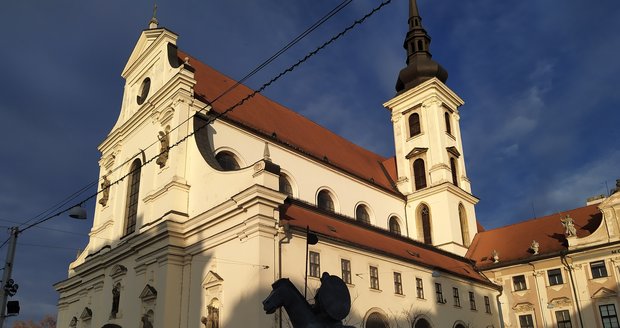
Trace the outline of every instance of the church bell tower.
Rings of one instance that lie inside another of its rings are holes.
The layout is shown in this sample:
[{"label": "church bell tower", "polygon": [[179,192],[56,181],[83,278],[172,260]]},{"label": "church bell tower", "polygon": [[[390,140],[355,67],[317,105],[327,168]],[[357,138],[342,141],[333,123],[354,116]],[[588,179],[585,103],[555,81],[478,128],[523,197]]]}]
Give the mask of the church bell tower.
[{"label": "church bell tower", "polygon": [[460,255],[464,255],[477,230],[475,210],[474,206],[479,200],[471,194],[470,182],[466,174],[459,121],[459,107],[464,104],[463,100],[445,85],[449,74],[442,66],[433,60],[429,48],[431,39],[422,25],[422,20],[415,0],[409,0],[409,9],[408,30],[403,47],[407,50],[406,67],[400,71],[396,85],[396,96],[383,105],[391,112],[394,134],[396,163],[398,176],[397,187],[407,198],[407,212],[411,236],[420,241]]}]

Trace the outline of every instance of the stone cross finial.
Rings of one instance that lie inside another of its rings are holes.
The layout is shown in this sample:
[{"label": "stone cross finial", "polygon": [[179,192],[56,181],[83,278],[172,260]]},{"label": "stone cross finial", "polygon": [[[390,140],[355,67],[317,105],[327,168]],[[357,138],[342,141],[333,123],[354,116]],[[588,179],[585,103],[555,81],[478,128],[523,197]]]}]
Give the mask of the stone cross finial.
[{"label": "stone cross finial", "polygon": [[154,29],[158,27],[158,21],[156,17],[157,9],[157,4],[155,3],[154,2],[153,15],[149,23],[149,29]]}]

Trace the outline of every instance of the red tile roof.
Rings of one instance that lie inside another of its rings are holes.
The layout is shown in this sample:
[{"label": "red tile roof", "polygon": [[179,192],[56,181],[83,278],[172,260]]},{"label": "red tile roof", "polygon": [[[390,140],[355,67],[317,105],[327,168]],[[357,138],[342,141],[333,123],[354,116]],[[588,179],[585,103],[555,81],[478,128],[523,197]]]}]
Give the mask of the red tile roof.
[{"label": "red tile roof", "polygon": [[[602,220],[602,215],[598,208],[595,204],[534,219],[478,233],[475,237],[466,256],[475,261],[479,268],[508,265],[537,258],[529,249],[533,239],[539,243],[539,257],[555,254],[567,248],[565,230],[559,219],[569,215],[573,218],[578,237],[583,237],[589,235],[597,229]],[[497,250],[500,262],[494,265],[491,255],[493,250]]]},{"label": "red tile roof", "polygon": [[470,261],[465,258],[449,253],[404,237],[394,235],[381,229],[361,224],[351,219],[338,216],[332,213],[327,213],[316,208],[290,199],[280,210],[280,219],[288,221],[290,226],[305,230],[308,225],[311,230],[319,235],[319,240],[329,239],[348,244],[374,252],[436,270],[447,272],[466,278],[492,285],[485,277],[475,271]]},{"label": "red tile roof", "polygon": [[[356,145],[293,111],[259,94],[226,115],[227,120],[241,125],[317,159],[364,180],[374,184],[395,194],[400,194],[393,183],[396,177],[396,165],[394,159],[386,158]],[[202,101],[210,103],[237,82],[196,59],[179,50],[178,55],[180,59],[189,58],[189,63],[195,70],[195,78],[197,82],[194,88],[195,96]],[[216,112],[223,112],[254,91],[243,85],[239,85],[224,96],[211,104]]]}]

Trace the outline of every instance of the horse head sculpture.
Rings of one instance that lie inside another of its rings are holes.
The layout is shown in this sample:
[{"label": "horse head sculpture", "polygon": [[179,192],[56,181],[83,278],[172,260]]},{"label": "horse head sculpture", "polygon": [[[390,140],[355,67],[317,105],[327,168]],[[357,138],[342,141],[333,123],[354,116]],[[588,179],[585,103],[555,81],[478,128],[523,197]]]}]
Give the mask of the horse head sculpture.
[{"label": "horse head sculpture", "polygon": [[350,295],[347,286],[339,277],[330,275],[326,271],[321,278],[321,286],[317,291],[314,305],[310,305],[300,292],[286,277],[278,280],[272,284],[272,290],[268,297],[263,301],[263,308],[267,314],[273,314],[279,307],[284,307],[289,317],[294,328],[335,327],[350,327],[348,326],[343,326],[341,322],[349,313],[351,305]]}]

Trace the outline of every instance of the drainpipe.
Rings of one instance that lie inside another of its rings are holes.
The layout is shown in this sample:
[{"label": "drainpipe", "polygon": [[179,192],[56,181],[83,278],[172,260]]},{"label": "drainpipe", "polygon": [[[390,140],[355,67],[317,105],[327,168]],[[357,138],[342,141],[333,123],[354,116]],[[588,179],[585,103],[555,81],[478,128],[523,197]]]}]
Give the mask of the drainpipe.
[{"label": "drainpipe", "polygon": [[546,316],[543,310],[542,305],[543,303],[540,295],[539,288],[538,280],[537,279],[535,266],[530,262],[527,263],[532,267],[533,276],[535,281],[536,291],[536,295],[538,299],[538,301],[541,307],[541,314],[543,322],[543,327],[547,327],[546,318]]},{"label": "drainpipe", "polygon": [[496,299],[498,311],[500,322],[500,328],[505,328],[503,314],[500,298],[503,294],[503,290],[504,290],[503,286],[500,286],[500,292],[496,297]]},{"label": "drainpipe", "polygon": [[572,273],[572,269],[568,263],[567,259],[566,258],[567,254],[567,250],[562,250],[560,253],[562,263],[568,271],[569,272],[569,276],[570,282],[575,299],[575,302],[579,318],[581,328],[586,327],[584,326],[581,312],[580,307],[579,300],[575,285],[574,280]]},{"label": "drainpipe", "polygon": [[407,238],[410,238],[408,222],[407,207],[407,201],[405,201],[404,210],[405,220],[406,228],[405,226],[407,233]]}]

